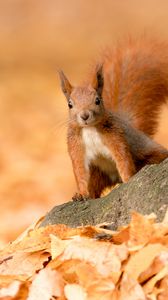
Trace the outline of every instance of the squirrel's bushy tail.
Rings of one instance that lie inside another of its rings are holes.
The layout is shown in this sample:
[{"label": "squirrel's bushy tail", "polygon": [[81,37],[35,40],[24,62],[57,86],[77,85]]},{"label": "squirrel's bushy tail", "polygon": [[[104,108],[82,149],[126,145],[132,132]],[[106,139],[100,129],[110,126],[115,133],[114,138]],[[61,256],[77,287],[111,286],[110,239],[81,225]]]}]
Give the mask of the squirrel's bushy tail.
[{"label": "squirrel's bushy tail", "polygon": [[104,84],[103,97],[107,108],[113,111],[117,110],[129,120],[133,126],[149,135],[153,135],[156,131],[156,128],[158,124],[158,117],[160,110],[162,104],[166,102],[166,98],[168,95],[168,46],[166,43],[162,43],[144,38],[140,40],[136,41],[129,39],[111,50],[107,50],[103,56],[104,74]]}]

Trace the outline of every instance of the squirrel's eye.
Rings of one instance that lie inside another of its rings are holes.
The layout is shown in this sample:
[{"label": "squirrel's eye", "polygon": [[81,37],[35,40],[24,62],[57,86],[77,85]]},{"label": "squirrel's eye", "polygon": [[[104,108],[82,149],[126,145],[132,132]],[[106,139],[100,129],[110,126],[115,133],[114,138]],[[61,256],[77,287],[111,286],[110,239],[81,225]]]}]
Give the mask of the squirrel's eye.
[{"label": "squirrel's eye", "polygon": [[69,100],[68,105],[68,106],[70,109],[74,107],[73,106],[71,102]]},{"label": "squirrel's eye", "polygon": [[100,101],[101,102],[99,98],[97,97],[96,96],[95,103],[96,105],[100,105]]}]

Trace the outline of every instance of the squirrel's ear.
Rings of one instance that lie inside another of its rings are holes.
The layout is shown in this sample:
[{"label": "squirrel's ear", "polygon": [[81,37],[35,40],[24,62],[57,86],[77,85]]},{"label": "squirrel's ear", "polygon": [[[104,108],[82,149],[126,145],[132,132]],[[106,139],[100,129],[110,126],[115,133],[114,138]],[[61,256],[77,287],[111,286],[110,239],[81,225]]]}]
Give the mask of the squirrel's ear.
[{"label": "squirrel's ear", "polygon": [[70,83],[66,77],[62,70],[58,70],[59,75],[61,83],[61,87],[63,92],[67,99],[69,99],[70,95],[72,91],[72,87]]},{"label": "squirrel's ear", "polygon": [[103,73],[103,65],[97,65],[96,68],[95,73],[92,84],[93,87],[97,92],[100,97],[102,94],[104,82]]}]

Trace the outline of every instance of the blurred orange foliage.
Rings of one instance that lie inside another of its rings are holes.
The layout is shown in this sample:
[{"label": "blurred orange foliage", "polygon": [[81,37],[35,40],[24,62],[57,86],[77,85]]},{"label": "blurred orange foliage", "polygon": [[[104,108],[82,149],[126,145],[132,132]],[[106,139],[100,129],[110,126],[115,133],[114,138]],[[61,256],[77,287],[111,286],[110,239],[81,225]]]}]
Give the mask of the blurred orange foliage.
[{"label": "blurred orange foliage", "polygon": [[[60,90],[56,71],[58,67],[63,68],[75,84],[83,78],[89,64],[106,45],[111,45],[113,41],[122,37],[126,34],[137,36],[145,31],[168,40],[168,21],[167,17],[168,3],[162,0],[137,1],[129,0],[123,1],[107,0],[103,1],[95,0],[91,1],[73,0],[69,1],[65,0],[0,0],[0,123],[0,201],[1,205],[0,224],[0,239],[2,243],[12,239],[28,225],[56,204],[62,203],[70,199],[75,190],[75,184],[70,161],[66,147],[66,133],[67,111],[66,104]],[[156,139],[168,148],[168,109],[164,108],[160,126]]]}]

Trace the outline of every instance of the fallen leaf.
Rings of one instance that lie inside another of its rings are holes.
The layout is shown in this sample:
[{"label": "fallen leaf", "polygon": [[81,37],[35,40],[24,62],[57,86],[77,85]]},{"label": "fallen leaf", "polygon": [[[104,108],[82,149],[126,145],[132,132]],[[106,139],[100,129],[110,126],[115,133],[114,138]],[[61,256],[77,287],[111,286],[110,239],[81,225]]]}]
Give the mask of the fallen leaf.
[{"label": "fallen leaf", "polygon": [[146,300],[146,297],[144,292],[140,284],[134,279],[129,275],[125,273],[124,274],[120,284],[120,289],[119,300]]},{"label": "fallen leaf", "polygon": [[[161,253],[161,251],[165,250],[165,248],[163,245],[159,244],[149,244],[137,252],[133,254],[131,254],[131,256],[127,263],[126,264],[124,269],[126,273],[127,273],[132,276],[130,277],[137,280],[141,273],[142,273],[148,269],[153,261],[154,258]],[[141,280],[142,282],[143,278],[141,275]]]},{"label": "fallen leaf", "polygon": [[60,274],[56,271],[55,271],[48,268],[40,271],[35,277],[30,288],[29,293],[27,300],[49,300],[53,297],[54,298],[59,297],[63,295],[64,283],[62,279]]},{"label": "fallen leaf", "polygon": [[24,238],[30,234],[30,232],[34,230],[39,227],[39,226],[42,221],[43,219],[44,221],[45,216],[43,216],[38,219],[38,220],[33,223],[20,235],[18,237],[13,243],[17,244],[18,243],[24,239],[22,238]]},{"label": "fallen leaf", "polygon": [[51,234],[50,235],[51,242],[50,245],[51,249],[50,251],[52,258],[53,259],[54,259],[63,253],[66,247],[70,242],[70,240],[62,240],[55,235]]},{"label": "fallen leaf", "polygon": [[27,278],[27,276],[21,275],[0,275],[0,288],[7,287],[14,281],[19,281],[24,282]]},{"label": "fallen leaf", "polygon": [[[143,216],[133,212],[131,224],[123,227],[116,233],[110,230],[94,226],[90,226],[75,228],[69,228],[64,225],[50,225],[45,228],[30,228],[18,239],[0,251],[0,291],[4,296],[0,297],[4,300],[21,300],[50,299],[66,300],[70,299],[93,300],[165,300],[167,291],[168,263],[168,223],[155,223],[155,215]],[[13,290],[16,284],[15,282],[19,282],[18,289]]]},{"label": "fallen leaf", "polygon": [[5,297],[9,296],[12,297],[16,296],[16,295],[18,292],[21,285],[21,282],[19,281],[15,281],[17,280],[13,281],[8,287],[1,288],[0,291],[0,297],[3,298],[1,297]]},{"label": "fallen leaf", "polygon": [[29,290],[30,282],[28,281],[23,282],[25,283],[21,283],[19,290],[13,300],[27,300]]},{"label": "fallen leaf", "polygon": [[112,299],[113,293],[115,288],[115,284],[113,282],[113,278],[109,277],[104,277],[99,274],[94,266],[88,263],[82,262],[77,266],[76,271],[80,285],[84,288],[87,293],[87,299],[92,299],[97,300],[101,299],[108,300]]},{"label": "fallen leaf", "polygon": [[154,218],[149,218],[145,216],[143,216],[138,213],[134,211],[133,213],[132,211],[132,216],[131,221],[129,225],[129,238],[128,245],[129,247],[133,247],[139,245],[144,245],[148,243],[152,236],[154,232],[154,228],[153,224],[154,222]]},{"label": "fallen leaf", "polygon": [[122,227],[119,231],[113,234],[112,241],[117,244],[120,244],[128,242],[129,238],[129,233],[130,229],[129,226],[125,226],[127,227]]},{"label": "fallen leaf", "polygon": [[64,261],[61,261],[57,259],[51,260],[47,267],[54,269],[61,273],[62,276],[65,281],[69,283],[77,283],[79,282],[78,277],[76,273],[77,268],[78,264],[81,264],[81,260],[76,259],[72,259]]},{"label": "fallen leaf", "polygon": [[42,269],[43,267],[44,262],[48,261],[50,254],[39,251],[39,252],[34,253],[30,253],[16,252],[13,256],[8,259],[4,257],[0,265],[0,274],[3,275],[23,275],[23,276],[28,278],[33,275],[36,271]]},{"label": "fallen leaf", "polygon": [[50,235],[52,234],[57,236],[62,239],[71,237],[72,236],[80,233],[82,229],[74,228],[68,228],[67,226],[60,224],[56,225],[51,225],[33,230],[28,231],[26,236],[24,236],[22,240],[19,239],[18,243],[14,242],[6,246],[3,251],[0,252],[0,255],[7,254],[5,253],[11,254],[12,252],[21,251],[28,252],[45,251],[49,251],[50,249]]},{"label": "fallen leaf", "polygon": [[154,275],[160,272],[163,267],[167,265],[168,265],[168,250],[167,248],[167,252],[163,251],[158,255],[156,256],[150,266],[143,272],[139,275],[138,280],[141,284],[142,283],[146,281]]},{"label": "fallen leaf", "polygon": [[83,289],[79,284],[67,284],[64,289],[65,295],[67,299],[68,300],[88,300],[87,295],[86,291],[85,293],[84,287]]},{"label": "fallen leaf", "polygon": [[95,265],[99,273],[103,275],[103,276],[107,276],[111,274],[116,274],[117,277],[120,276],[121,270],[121,262],[125,260],[128,256],[128,252],[127,248],[124,244],[122,245],[115,245],[108,242],[93,241],[95,240],[80,237],[76,237],[78,238],[72,240],[67,246],[63,254],[61,255],[60,260],[65,261],[63,260],[78,259],[83,260],[89,262],[94,265]]},{"label": "fallen leaf", "polygon": [[156,283],[166,276],[168,275],[168,266],[165,266],[162,270],[153,277],[143,286],[143,291],[144,289],[145,294],[152,293],[152,291]]},{"label": "fallen leaf", "polygon": [[159,293],[158,298],[157,300],[167,300],[168,298],[168,275],[166,276],[161,280],[160,285],[161,286],[159,286],[162,291]]},{"label": "fallen leaf", "polygon": [[152,293],[150,293],[146,296],[147,298],[147,300],[158,300],[158,296],[162,291],[162,289],[155,287],[154,287],[152,291]]},{"label": "fallen leaf", "polygon": [[155,226],[154,227],[155,231],[149,242],[152,243],[160,243],[166,245],[168,245],[168,224],[166,223],[157,223],[153,225]]}]

